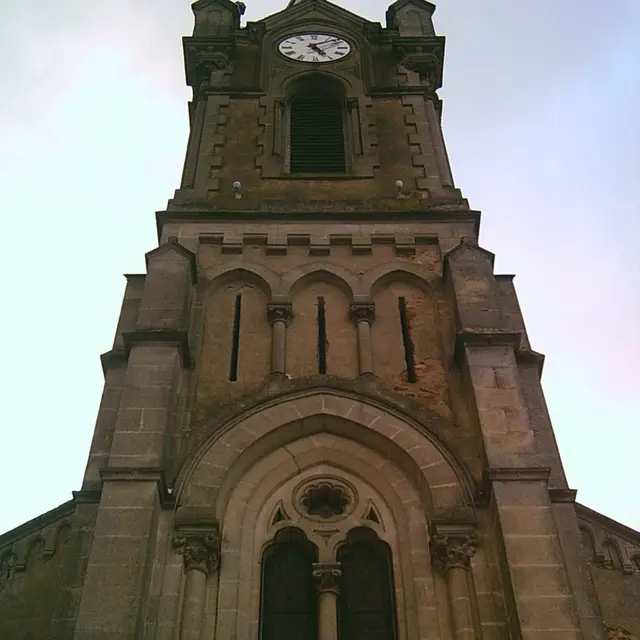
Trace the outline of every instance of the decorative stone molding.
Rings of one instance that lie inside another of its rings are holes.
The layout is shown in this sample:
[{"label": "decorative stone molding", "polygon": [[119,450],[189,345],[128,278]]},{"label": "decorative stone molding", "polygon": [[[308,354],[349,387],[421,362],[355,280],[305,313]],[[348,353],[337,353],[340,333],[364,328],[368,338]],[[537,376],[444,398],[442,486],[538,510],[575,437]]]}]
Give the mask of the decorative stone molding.
[{"label": "decorative stone molding", "polygon": [[439,62],[436,56],[426,53],[413,53],[405,56],[399,64],[403,68],[418,74],[420,85],[424,87],[427,91],[432,92],[435,90],[438,80],[439,72]]},{"label": "decorative stone molding", "polygon": [[210,86],[223,86],[228,84],[229,74],[229,68],[234,55],[233,45],[228,39],[220,39],[212,41],[200,42],[189,38],[185,43],[185,56],[187,76],[187,83],[193,87],[195,95],[199,96]]},{"label": "decorative stone molding", "polygon": [[313,563],[313,575],[317,582],[317,589],[318,593],[326,592],[339,593],[339,579],[341,576],[340,563],[325,564],[319,563]]},{"label": "decorative stone molding", "polygon": [[207,575],[214,573],[219,568],[220,560],[220,544],[219,527],[216,525],[210,529],[205,531],[187,530],[180,530],[175,533],[173,540],[173,545],[183,556],[185,573],[195,569],[200,571]]},{"label": "decorative stone molding", "polygon": [[16,561],[16,557],[14,554],[10,554],[0,559],[0,591],[1,593],[5,585],[13,575]]},{"label": "decorative stone molding", "polygon": [[293,317],[293,312],[291,303],[269,303],[267,306],[267,316],[271,324],[281,321],[288,325]]},{"label": "decorative stone molding", "polygon": [[343,519],[352,513],[357,504],[357,496],[355,488],[341,479],[330,477],[322,477],[307,481],[298,486],[294,492],[293,503],[297,511],[302,515],[313,520],[326,523]]},{"label": "decorative stone molding", "polygon": [[472,527],[468,525],[435,525],[432,529],[430,544],[430,548],[434,564],[445,576],[452,568],[461,568],[468,571],[471,559],[477,548],[477,539]]},{"label": "decorative stone molding", "polygon": [[266,29],[266,25],[262,22],[248,22],[245,29],[248,36],[250,42],[254,44],[259,44],[262,40],[264,36]]},{"label": "decorative stone molding", "polygon": [[300,497],[300,503],[310,516],[315,516],[325,519],[337,516],[344,515],[352,499],[341,485],[331,483],[327,481],[307,486],[304,492]]},{"label": "decorative stone molding", "polygon": [[371,301],[366,303],[352,303],[349,308],[349,313],[352,321],[356,324],[360,322],[365,321],[372,325],[375,318],[375,305]]}]

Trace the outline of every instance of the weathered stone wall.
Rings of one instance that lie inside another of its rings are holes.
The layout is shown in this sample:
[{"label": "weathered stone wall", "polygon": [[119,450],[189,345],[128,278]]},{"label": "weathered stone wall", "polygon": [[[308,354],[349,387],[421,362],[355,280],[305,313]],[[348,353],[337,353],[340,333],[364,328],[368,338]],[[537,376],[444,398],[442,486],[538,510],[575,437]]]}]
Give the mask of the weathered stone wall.
[{"label": "weathered stone wall", "polygon": [[[82,559],[81,543],[72,531],[73,523],[73,506],[69,502],[53,512],[52,518],[46,514],[35,521],[7,534],[9,541],[4,543],[0,538],[0,637],[4,640],[32,640],[43,638],[63,637],[51,635],[55,618],[60,618],[60,611],[69,604],[68,599],[61,597],[65,590],[69,572],[77,571]],[[38,526],[39,519],[50,520]]]}]

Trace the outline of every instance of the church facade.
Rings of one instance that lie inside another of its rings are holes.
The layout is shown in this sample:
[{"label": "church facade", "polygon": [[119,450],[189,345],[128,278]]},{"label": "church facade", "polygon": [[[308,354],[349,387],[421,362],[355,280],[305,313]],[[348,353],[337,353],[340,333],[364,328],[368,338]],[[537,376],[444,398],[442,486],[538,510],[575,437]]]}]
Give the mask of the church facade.
[{"label": "church facade", "polygon": [[454,183],[441,128],[441,87],[445,43],[432,26],[435,6],[425,0],[398,0],[388,8],[384,28],[325,0],[293,0],[281,12],[242,26],[243,4],[224,0],[197,0],[193,35],[183,40],[187,82],[193,89],[188,147],[180,188],[157,218],[159,246],[146,255],[147,274],[129,276],[113,348],[102,356],[105,384],[83,484],[70,501],[0,537],[0,639],[5,640],[573,640],[640,639],[640,534],[580,505],[567,483],[540,384],[543,357],[530,346],[511,276],[493,273],[493,254],[478,245],[479,217]]}]

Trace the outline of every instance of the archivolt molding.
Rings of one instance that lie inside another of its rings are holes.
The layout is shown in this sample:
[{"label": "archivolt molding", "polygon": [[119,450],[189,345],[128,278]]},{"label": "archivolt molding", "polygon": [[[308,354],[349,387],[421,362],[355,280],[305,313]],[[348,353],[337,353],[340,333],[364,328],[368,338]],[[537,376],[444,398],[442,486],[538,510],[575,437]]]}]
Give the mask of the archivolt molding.
[{"label": "archivolt molding", "polygon": [[317,278],[319,281],[323,279],[338,286],[347,296],[349,300],[353,299],[354,293],[359,290],[358,279],[356,275],[349,270],[332,263],[324,262],[313,262],[285,273],[282,278],[282,289],[281,293],[289,299],[302,288],[305,282],[312,281]]},{"label": "archivolt molding", "polygon": [[350,300],[368,300],[389,278],[405,279],[423,289],[433,289],[441,276],[424,266],[415,263],[395,261],[378,266],[359,275],[348,269],[328,261],[317,261],[291,270],[281,275],[263,265],[242,261],[234,261],[203,271],[199,280],[199,289],[201,298],[235,279],[243,279],[256,284],[272,299],[288,301],[306,282],[323,279],[338,286]]},{"label": "archivolt molding", "polygon": [[280,290],[280,277],[277,273],[266,267],[261,265],[244,261],[237,261],[220,265],[202,272],[199,281],[200,296],[204,297],[224,285],[239,279],[254,283],[258,285],[270,298]]},{"label": "archivolt molding", "polygon": [[425,428],[404,416],[363,398],[325,389],[273,399],[227,422],[214,432],[181,471],[176,484],[177,504],[185,506],[215,505],[219,511],[225,499],[225,485],[233,486],[233,482],[260,457],[306,434],[326,432],[344,436],[380,452],[384,457],[405,469],[423,497],[424,507],[429,515],[445,519],[455,516],[473,517],[472,485],[461,467],[445,447]]},{"label": "archivolt molding", "polygon": [[432,289],[440,279],[439,275],[422,265],[414,263],[394,261],[393,262],[380,265],[364,273],[361,278],[361,291],[364,293],[373,297],[379,288],[389,279],[395,277],[398,279],[406,279],[413,284],[417,284],[420,288]]},{"label": "archivolt molding", "polygon": [[[248,469],[243,468],[236,480],[222,512],[224,545],[220,578],[219,597],[226,605],[220,609],[218,623],[226,630],[235,630],[236,637],[256,637],[259,605],[260,561],[262,553],[282,528],[293,527],[300,529],[318,548],[318,560],[322,565],[335,563],[337,550],[349,531],[355,527],[368,526],[392,548],[394,580],[398,610],[399,638],[422,637],[428,628],[436,628],[434,590],[432,586],[422,595],[415,590],[416,581],[430,582],[432,578],[427,542],[426,518],[417,491],[401,468],[389,462],[382,453],[342,436],[321,433],[316,435],[300,434],[296,440],[274,449],[262,456]],[[338,479],[353,486],[358,493],[359,504],[354,512],[340,521],[321,522],[307,518],[292,506],[301,485],[322,477]],[[374,503],[386,527],[366,520],[367,506]],[[273,514],[280,507],[289,515],[289,520],[272,523]],[[425,600],[431,600],[419,616],[415,612],[425,606]]]}]

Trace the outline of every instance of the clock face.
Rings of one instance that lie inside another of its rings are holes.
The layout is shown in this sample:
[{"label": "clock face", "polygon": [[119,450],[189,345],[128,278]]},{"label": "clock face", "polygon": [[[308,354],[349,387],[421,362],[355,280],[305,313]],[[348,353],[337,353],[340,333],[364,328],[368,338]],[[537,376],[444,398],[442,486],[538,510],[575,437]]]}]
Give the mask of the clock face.
[{"label": "clock face", "polygon": [[351,47],[347,41],[335,35],[321,33],[292,34],[279,43],[278,48],[281,54],[292,60],[303,62],[315,63],[332,62],[342,59],[350,53]]}]

